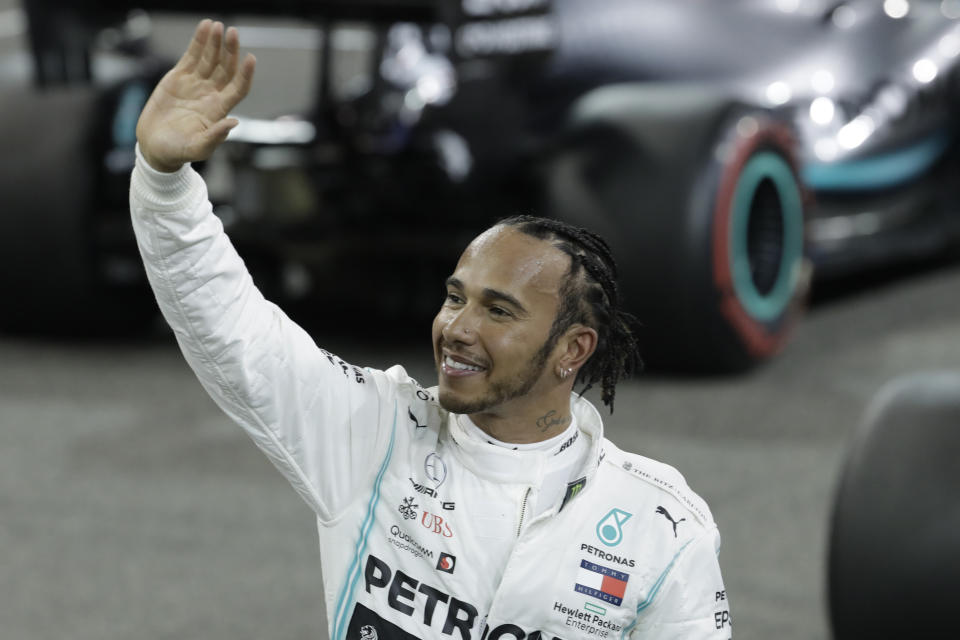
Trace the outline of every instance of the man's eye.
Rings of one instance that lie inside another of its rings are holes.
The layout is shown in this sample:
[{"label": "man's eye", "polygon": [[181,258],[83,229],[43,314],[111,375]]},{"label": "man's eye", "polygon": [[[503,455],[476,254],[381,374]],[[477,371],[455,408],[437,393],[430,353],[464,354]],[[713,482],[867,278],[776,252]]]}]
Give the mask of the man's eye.
[{"label": "man's eye", "polygon": [[463,301],[461,297],[457,294],[452,292],[447,292],[445,300],[452,304],[461,304]]},{"label": "man's eye", "polygon": [[504,308],[496,306],[494,306],[489,308],[492,315],[500,317],[510,317],[512,314]]}]

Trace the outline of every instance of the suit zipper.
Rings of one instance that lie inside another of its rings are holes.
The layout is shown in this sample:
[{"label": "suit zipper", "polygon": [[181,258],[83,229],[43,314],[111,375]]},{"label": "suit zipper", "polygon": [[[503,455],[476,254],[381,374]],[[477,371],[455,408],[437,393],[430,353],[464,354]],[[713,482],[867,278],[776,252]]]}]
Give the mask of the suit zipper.
[{"label": "suit zipper", "polygon": [[531,489],[529,486],[524,496],[521,508],[521,512],[517,532],[517,536],[519,539],[521,531],[528,499]]}]

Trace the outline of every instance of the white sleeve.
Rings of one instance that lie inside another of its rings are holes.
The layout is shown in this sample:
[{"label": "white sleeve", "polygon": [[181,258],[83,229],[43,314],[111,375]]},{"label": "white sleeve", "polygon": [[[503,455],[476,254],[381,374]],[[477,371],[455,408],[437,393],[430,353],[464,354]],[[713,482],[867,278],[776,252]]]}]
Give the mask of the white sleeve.
[{"label": "white sleeve", "polygon": [[650,615],[632,630],[630,637],[637,640],[729,640],[732,636],[732,619],[718,560],[720,537],[716,527],[712,527],[691,541],[675,558],[665,578],[663,591],[655,596]]},{"label": "white sleeve", "polygon": [[147,164],[138,150],[131,181],[130,200],[132,221],[147,274],[162,313],[173,330],[184,356],[213,400],[245,430],[323,521],[329,521],[374,479],[375,461],[385,448],[393,412],[390,376],[380,371],[361,370],[318,348],[308,334],[273,304],[264,299],[212,211],[203,179],[188,165],[171,174],[156,171]]}]

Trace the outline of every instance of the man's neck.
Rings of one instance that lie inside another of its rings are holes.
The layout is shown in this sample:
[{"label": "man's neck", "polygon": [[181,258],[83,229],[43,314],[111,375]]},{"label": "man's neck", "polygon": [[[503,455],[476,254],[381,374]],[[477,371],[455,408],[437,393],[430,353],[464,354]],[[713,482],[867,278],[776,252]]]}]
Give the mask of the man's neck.
[{"label": "man's neck", "polygon": [[492,437],[500,441],[516,444],[526,444],[547,440],[561,433],[571,424],[571,412],[569,395],[562,400],[551,403],[539,403],[537,407],[527,407],[520,411],[518,407],[511,408],[501,407],[495,410],[470,414],[470,418],[479,428]]}]

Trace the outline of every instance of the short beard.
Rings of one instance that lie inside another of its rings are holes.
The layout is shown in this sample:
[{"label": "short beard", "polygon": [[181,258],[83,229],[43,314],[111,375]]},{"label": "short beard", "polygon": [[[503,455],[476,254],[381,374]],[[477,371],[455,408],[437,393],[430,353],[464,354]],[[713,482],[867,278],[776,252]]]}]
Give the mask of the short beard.
[{"label": "short beard", "polygon": [[556,336],[549,336],[545,342],[530,360],[524,370],[514,377],[493,384],[485,396],[471,400],[461,400],[448,394],[438,393],[438,400],[441,406],[449,412],[468,415],[483,412],[514,399],[528,394],[544,372],[547,360],[557,341]]}]

